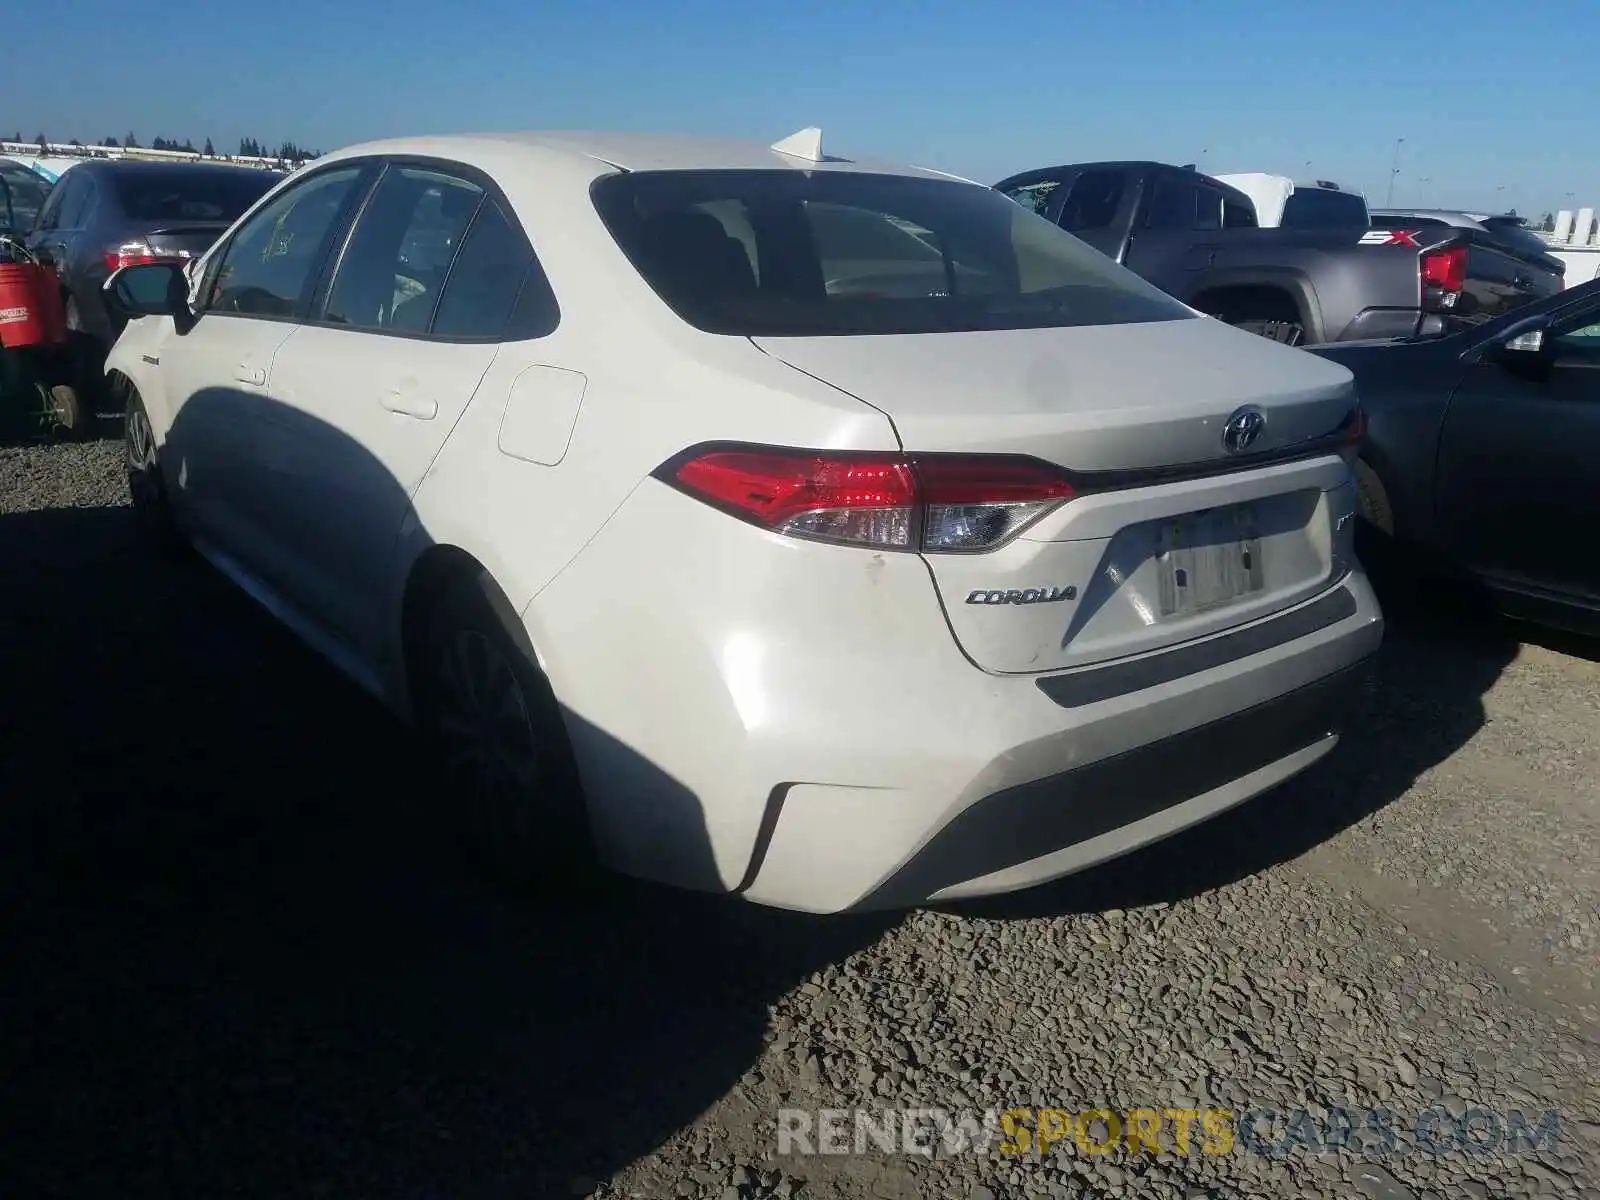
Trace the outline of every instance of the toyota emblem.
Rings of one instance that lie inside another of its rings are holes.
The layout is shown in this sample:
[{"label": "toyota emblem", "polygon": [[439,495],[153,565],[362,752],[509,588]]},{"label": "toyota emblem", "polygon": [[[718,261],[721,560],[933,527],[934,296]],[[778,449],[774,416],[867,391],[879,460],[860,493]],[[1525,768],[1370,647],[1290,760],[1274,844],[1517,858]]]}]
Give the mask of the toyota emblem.
[{"label": "toyota emblem", "polygon": [[1261,409],[1248,405],[1237,410],[1227,419],[1222,432],[1223,445],[1228,452],[1237,454],[1245,452],[1258,440],[1265,428],[1266,418]]}]

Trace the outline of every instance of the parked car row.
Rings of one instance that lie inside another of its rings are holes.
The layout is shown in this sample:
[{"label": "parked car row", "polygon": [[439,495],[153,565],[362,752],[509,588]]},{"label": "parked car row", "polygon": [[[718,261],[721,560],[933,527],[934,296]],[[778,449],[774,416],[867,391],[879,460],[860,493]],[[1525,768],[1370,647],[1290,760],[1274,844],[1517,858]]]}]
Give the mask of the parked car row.
[{"label": "parked car row", "polygon": [[1561,263],[1544,253],[1534,255],[1507,230],[1407,215],[1374,223],[1362,198],[1325,181],[1299,189],[1282,177],[1259,175],[1210,177],[1185,168],[1150,162],[1117,162],[1042,168],[1006,178],[996,187],[1189,304],[1226,322],[1292,345],[1396,337],[1438,336],[1467,324],[1480,323],[1562,288]]},{"label": "parked car row", "polygon": [[[105,285],[113,312],[129,320],[106,365],[124,412],[130,495],[154,546],[192,547],[421,732],[446,772],[441,804],[486,864],[553,887],[571,886],[597,866],[812,912],[904,905],[1022,888],[1121,854],[1219,813],[1305,769],[1335,747],[1382,632],[1382,615],[1353,546],[1357,517],[1384,483],[1397,537],[1430,505],[1399,447],[1422,408],[1464,449],[1452,470],[1470,475],[1494,443],[1454,422],[1455,394],[1508,369],[1588,387],[1566,348],[1596,289],[1526,306],[1531,326],[1485,315],[1455,333],[1424,290],[1432,241],[1394,245],[1354,230],[1290,227],[1304,200],[1262,230],[1243,191],[1158,163],[1058,169],[989,188],[935,172],[825,153],[813,129],[771,145],[645,135],[506,134],[369,142],[319,159],[250,206],[196,262],[122,265]],[[1363,323],[1359,286],[1389,287],[1405,339],[1303,350],[1205,316],[1177,271],[1194,269],[1219,290],[1268,260],[1232,257],[1232,233],[1304,265],[1321,330]],[[1373,375],[1375,442],[1355,383]]]},{"label": "parked car row", "polygon": [[[7,214],[0,210],[0,229],[22,235],[25,246],[38,260],[54,268],[61,282],[62,301],[78,361],[79,383],[100,379],[105,356],[121,330],[121,321],[106,309],[101,288],[110,275],[122,266],[162,261],[185,262],[203,253],[234,220],[284,176],[278,172],[226,165],[112,160],[84,160],[52,184],[20,163],[10,175],[0,163],[0,175],[28,200]],[[16,183],[24,174],[30,183]]]}]

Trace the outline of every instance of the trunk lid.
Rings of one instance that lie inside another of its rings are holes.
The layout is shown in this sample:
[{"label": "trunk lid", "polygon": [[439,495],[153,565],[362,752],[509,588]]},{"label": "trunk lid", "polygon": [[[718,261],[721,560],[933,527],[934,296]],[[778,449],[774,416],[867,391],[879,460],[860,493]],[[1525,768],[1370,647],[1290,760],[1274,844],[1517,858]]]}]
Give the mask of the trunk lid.
[{"label": "trunk lid", "polygon": [[1205,318],[1176,321],[1072,328],[925,334],[753,339],[763,351],[880,409],[893,421],[907,451],[1001,452],[1033,455],[1079,472],[1148,470],[1223,460],[1222,425],[1241,406],[1256,405],[1268,420],[1252,452],[1275,450],[1334,430],[1354,402],[1353,380],[1346,368]]},{"label": "trunk lid", "polygon": [[1061,670],[1160,649],[1270,614],[1314,596],[1347,568],[1352,490],[1345,461],[1335,453],[1230,470],[1222,432],[1231,415],[1250,405],[1265,419],[1249,454],[1287,451],[1336,431],[1355,403],[1352,375],[1335,363],[1204,318],[1143,324],[949,334],[754,339],[765,352],[878,408],[891,419],[906,451],[1022,454],[1049,461],[1082,477],[1086,492],[1052,511],[999,549],[979,554],[925,554],[955,637],[976,665],[998,673]]}]

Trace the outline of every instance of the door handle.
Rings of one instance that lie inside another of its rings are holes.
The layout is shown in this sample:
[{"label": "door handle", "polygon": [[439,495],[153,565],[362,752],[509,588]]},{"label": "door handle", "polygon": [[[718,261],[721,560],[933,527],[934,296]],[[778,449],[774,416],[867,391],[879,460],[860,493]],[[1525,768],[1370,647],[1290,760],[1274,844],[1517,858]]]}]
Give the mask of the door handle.
[{"label": "door handle", "polygon": [[266,381],[266,370],[253,366],[242,360],[235,368],[234,377],[236,381],[261,387]]},{"label": "door handle", "polygon": [[438,410],[437,400],[398,389],[394,389],[387,393],[382,400],[382,406],[388,411],[422,420],[431,420],[436,417]]}]

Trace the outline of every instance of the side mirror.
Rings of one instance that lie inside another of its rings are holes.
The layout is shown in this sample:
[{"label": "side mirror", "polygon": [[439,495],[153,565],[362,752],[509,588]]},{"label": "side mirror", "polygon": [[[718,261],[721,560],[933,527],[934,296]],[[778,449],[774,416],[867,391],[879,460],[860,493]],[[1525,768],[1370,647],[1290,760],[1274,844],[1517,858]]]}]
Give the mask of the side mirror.
[{"label": "side mirror", "polygon": [[1492,357],[1502,368],[1525,378],[1540,379],[1549,374],[1554,348],[1549,329],[1541,322],[1522,326],[1520,330],[1495,342],[1491,348]]},{"label": "side mirror", "polygon": [[186,332],[194,321],[188,305],[188,282],[182,263],[149,263],[120,268],[109,277],[102,289],[107,307],[117,316],[127,321],[149,316],[170,316],[181,332]]}]

